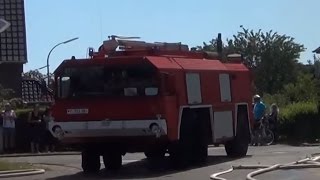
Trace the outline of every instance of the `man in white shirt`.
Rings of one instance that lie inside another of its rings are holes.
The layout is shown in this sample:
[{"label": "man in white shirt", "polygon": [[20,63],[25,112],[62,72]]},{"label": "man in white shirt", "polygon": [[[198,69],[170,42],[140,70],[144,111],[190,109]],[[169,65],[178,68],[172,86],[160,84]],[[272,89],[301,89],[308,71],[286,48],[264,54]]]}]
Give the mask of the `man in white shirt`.
[{"label": "man in white shirt", "polygon": [[11,152],[14,150],[15,146],[15,124],[16,116],[15,111],[11,109],[11,106],[8,102],[5,106],[5,110],[2,112],[3,124],[3,128],[4,146],[4,150],[10,152]]}]

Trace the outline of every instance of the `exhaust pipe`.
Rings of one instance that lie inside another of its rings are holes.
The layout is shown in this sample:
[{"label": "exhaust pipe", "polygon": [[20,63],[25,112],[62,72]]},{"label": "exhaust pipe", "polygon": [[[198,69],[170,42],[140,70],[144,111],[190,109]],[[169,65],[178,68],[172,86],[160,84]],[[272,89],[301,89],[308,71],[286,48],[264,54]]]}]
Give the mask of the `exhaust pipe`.
[{"label": "exhaust pipe", "polygon": [[221,33],[218,33],[217,44],[217,51],[219,59],[220,60],[222,60],[222,56],[223,46],[222,42]]}]

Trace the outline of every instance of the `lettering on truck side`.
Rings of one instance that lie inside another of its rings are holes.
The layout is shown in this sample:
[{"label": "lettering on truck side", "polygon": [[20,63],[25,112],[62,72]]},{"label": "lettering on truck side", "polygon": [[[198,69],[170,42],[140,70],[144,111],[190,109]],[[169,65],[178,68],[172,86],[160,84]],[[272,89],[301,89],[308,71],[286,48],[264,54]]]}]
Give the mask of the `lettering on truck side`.
[{"label": "lettering on truck side", "polygon": [[81,114],[88,114],[89,110],[85,108],[81,109],[67,109],[67,113],[68,115]]}]

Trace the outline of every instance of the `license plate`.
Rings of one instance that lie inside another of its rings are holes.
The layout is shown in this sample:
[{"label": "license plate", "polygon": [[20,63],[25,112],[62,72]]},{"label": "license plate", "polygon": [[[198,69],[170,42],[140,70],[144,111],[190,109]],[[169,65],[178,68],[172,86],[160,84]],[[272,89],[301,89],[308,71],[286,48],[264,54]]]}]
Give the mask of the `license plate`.
[{"label": "license plate", "polygon": [[71,115],[82,114],[88,114],[88,109],[67,109],[67,114]]}]

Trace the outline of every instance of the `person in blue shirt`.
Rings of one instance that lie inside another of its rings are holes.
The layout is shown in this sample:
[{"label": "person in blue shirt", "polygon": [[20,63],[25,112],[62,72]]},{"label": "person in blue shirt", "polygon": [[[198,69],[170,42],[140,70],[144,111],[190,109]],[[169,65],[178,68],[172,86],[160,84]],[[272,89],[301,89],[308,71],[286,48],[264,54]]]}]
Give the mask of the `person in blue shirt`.
[{"label": "person in blue shirt", "polygon": [[261,122],[262,117],[264,117],[266,109],[266,107],[264,103],[262,101],[260,96],[259,95],[255,95],[253,99],[254,99],[254,105],[253,112],[254,116],[255,128],[258,127],[260,120]]}]

